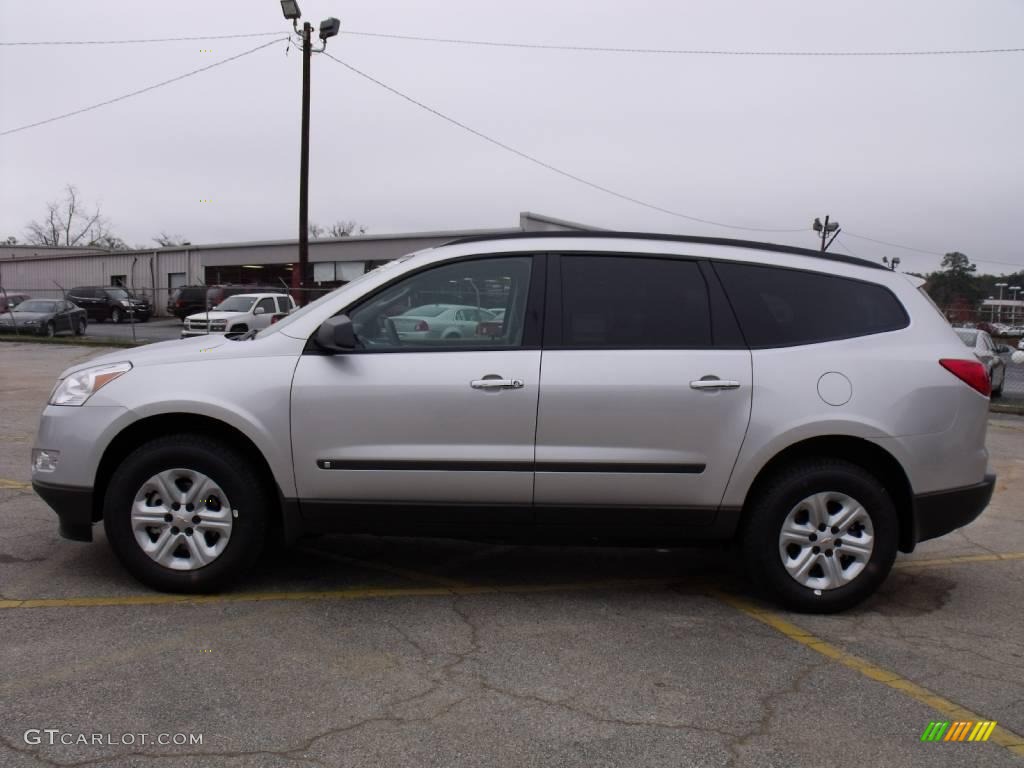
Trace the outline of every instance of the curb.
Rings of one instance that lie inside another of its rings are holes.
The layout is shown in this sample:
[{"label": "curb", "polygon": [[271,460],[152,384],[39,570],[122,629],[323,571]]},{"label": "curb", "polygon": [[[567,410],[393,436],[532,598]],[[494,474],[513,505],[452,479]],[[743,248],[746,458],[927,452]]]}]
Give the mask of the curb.
[{"label": "curb", "polygon": [[1024,404],[990,403],[990,412],[996,413],[1020,415],[1024,415]]},{"label": "curb", "polygon": [[109,338],[57,337],[46,337],[27,335],[6,335],[0,335],[0,342],[81,346],[92,347],[109,347],[132,348],[155,342],[149,340],[134,341],[118,338]]}]

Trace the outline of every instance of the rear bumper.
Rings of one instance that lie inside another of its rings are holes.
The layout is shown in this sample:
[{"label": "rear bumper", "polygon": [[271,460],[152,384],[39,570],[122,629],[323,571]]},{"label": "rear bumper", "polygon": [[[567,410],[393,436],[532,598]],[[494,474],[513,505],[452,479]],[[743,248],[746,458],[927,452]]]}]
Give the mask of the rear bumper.
[{"label": "rear bumper", "polygon": [[996,474],[987,474],[982,482],[968,486],[949,490],[918,495],[914,499],[914,541],[919,542],[935,538],[967,525],[977,518],[989,503],[993,494],[996,478]]},{"label": "rear bumper", "polygon": [[92,542],[93,508],[93,492],[91,488],[85,488],[53,484],[32,480],[33,489],[56,513],[59,519],[59,532],[62,537],[77,541]]}]

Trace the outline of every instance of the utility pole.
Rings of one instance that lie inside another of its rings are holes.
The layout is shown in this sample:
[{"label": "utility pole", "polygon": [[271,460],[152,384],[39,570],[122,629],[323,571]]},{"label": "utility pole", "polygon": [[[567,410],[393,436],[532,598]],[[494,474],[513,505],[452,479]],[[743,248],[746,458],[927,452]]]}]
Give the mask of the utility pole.
[{"label": "utility pole", "polygon": [[[304,22],[300,33],[298,27],[298,20],[302,15],[296,0],[281,0],[282,11],[285,18],[292,21],[294,31],[302,37],[302,101],[300,157],[299,222],[299,236],[298,245],[299,255],[300,305],[305,306],[308,302],[308,289],[312,283],[312,277],[309,265],[308,240],[309,135],[310,131],[310,94],[311,56],[314,51],[311,40],[313,27],[308,21]],[[320,22],[319,35],[323,46],[315,51],[319,53],[325,50],[328,38],[337,35],[340,29],[340,23],[338,19],[331,17]]]},{"label": "utility pole", "polygon": [[[819,233],[821,241],[820,252],[825,252],[835,239],[841,230],[838,222],[830,222],[830,218],[827,214],[823,224],[817,216],[814,220],[812,227],[815,232]],[[833,236],[828,240],[829,234]]]},{"label": "utility pole", "polygon": [[308,203],[309,157],[310,101],[310,83],[312,46],[311,42],[312,26],[308,21],[303,23],[302,32],[303,49],[302,54],[302,97],[299,208],[299,243],[300,297],[300,305],[305,306],[308,302],[308,288],[311,281],[308,253]]}]

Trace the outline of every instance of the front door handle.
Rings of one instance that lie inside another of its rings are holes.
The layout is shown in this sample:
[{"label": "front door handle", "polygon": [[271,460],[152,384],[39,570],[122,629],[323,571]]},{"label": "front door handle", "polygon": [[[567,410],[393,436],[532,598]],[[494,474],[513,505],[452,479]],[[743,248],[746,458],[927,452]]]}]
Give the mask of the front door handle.
[{"label": "front door handle", "polygon": [[740,382],[733,380],[722,380],[716,377],[709,377],[711,376],[690,382],[690,388],[696,390],[714,390],[737,389],[740,387]]},{"label": "front door handle", "polygon": [[510,379],[502,378],[496,375],[490,375],[480,379],[471,381],[470,386],[475,389],[489,390],[504,389],[519,389],[524,387],[524,382],[520,379]]}]

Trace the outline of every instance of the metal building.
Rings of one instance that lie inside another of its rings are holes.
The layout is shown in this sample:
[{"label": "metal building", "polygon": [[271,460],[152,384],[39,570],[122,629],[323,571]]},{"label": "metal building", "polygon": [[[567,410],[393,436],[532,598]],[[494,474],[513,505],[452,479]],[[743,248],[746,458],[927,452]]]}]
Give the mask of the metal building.
[{"label": "metal building", "polygon": [[[156,315],[166,315],[167,298],[175,288],[186,285],[238,284],[292,286],[297,256],[297,240],[175,246],[143,250],[111,251],[95,248],[0,245],[0,287],[9,292],[24,292],[36,297],[60,297],[63,290],[86,285],[121,285],[152,300]],[[520,231],[584,231],[598,228],[523,211],[515,228],[381,235],[362,235],[333,239],[310,240],[309,249],[314,285],[325,291],[350,280],[380,264],[420,249],[436,246],[461,236],[502,234]]]}]

